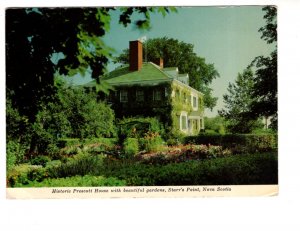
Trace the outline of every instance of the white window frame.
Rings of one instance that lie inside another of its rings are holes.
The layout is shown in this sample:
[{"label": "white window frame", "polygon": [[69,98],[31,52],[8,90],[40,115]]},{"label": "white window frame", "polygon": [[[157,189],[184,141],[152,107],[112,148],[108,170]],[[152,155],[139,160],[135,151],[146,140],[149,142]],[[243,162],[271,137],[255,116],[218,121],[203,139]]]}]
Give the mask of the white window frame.
[{"label": "white window frame", "polygon": [[[193,110],[193,111],[197,111],[198,110],[199,98],[197,94],[191,94],[191,103]],[[195,100],[195,105],[194,102],[194,98]]]},{"label": "white window frame", "polygon": [[181,127],[182,125],[181,129],[183,130],[187,130],[188,126],[187,125],[187,116],[186,115],[182,115],[181,118]]},{"label": "white window frame", "polygon": [[[188,130],[188,116],[187,112],[183,111],[182,111],[180,115],[180,122],[179,120],[180,124],[180,130],[184,132],[187,132]],[[185,118],[185,125],[186,125],[184,129],[183,127],[183,122],[182,124],[183,118]]]}]

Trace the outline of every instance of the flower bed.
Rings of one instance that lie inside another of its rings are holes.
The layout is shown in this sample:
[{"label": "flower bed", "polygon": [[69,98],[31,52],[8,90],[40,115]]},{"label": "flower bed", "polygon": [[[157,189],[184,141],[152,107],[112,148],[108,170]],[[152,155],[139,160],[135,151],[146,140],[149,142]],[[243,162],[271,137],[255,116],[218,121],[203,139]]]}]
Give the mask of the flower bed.
[{"label": "flower bed", "polygon": [[141,161],[143,162],[155,164],[156,163],[158,164],[174,162],[182,162],[192,160],[198,160],[215,158],[228,156],[232,154],[231,150],[227,149],[223,149],[221,146],[209,145],[193,145],[185,145],[173,146],[167,147],[164,151],[153,153],[147,153],[140,156]]}]

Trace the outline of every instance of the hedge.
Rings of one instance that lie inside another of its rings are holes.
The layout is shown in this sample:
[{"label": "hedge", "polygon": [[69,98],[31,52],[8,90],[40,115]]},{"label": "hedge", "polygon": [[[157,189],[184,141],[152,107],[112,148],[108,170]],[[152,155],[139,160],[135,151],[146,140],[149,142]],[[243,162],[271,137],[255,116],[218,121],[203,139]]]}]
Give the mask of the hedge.
[{"label": "hedge", "polygon": [[[66,172],[60,172],[60,178],[56,180],[57,177],[52,176],[52,179],[47,178],[42,179],[39,174],[43,168],[33,171],[25,176],[26,180],[19,180],[12,182],[11,187],[25,187],[32,186],[36,187],[55,186],[98,186],[102,185],[117,186],[121,185],[134,186],[156,186],[179,185],[246,185],[269,184],[278,184],[278,161],[276,153],[250,154],[232,156],[225,158],[219,158],[200,161],[191,161],[179,163],[172,163],[165,165],[155,165],[138,163],[134,163],[126,161],[114,161],[112,160],[107,163],[99,162],[93,163],[94,167],[88,171],[80,172],[77,166],[70,171]],[[81,177],[88,177],[84,180],[80,180]]]},{"label": "hedge", "polygon": [[100,137],[102,138],[81,139],[77,138],[68,138],[60,139],[58,142],[58,146],[61,148],[73,146],[80,145],[84,145],[93,144],[97,143],[104,144],[111,146],[115,145],[117,143],[117,139],[115,138],[104,138]]},{"label": "hedge", "polygon": [[193,144],[216,145],[224,147],[222,148],[227,148],[231,149],[233,153],[245,153],[266,152],[274,150],[277,148],[277,135],[273,134],[227,134],[223,135],[219,134],[200,134],[197,136],[191,136],[185,137],[184,142],[186,144]]}]

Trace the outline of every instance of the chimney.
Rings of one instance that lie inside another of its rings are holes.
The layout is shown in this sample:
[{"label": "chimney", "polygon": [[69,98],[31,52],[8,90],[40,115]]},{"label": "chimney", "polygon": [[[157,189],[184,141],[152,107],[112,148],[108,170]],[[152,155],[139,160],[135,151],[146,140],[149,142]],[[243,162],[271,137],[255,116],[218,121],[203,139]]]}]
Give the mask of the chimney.
[{"label": "chimney", "polygon": [[130,41],[129,48],[129,70],[132,71],[137,71],[141,69],[142,67],[143,56],[142,51],[142,44],[140,41],[136,40],[137,41]]},{"label": "chimney", "polygon": [[163,60],[162,58],[158,58],[154,60],[154,63],[160,67],[160,69],[163,69],[164,65]]}]

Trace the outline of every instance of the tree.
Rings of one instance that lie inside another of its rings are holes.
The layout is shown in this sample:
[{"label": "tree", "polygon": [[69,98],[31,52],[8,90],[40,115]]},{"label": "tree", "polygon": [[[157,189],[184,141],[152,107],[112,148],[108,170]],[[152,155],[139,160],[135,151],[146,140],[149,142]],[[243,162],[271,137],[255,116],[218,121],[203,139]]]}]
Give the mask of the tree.
[{"label": "tree", "polygon": [[211,117],[213,118],[204,117],[205,131],[209,133],[210,132],[222,134],[225,134],[226,131],[225,130],[226,125],[225,120],[224,118],[218,115],[219,116]]},{"label": "tree", "polygon": [[234,83],[229,83],[228,89],[228,94],[225,94],[223,97],[225,105],[225,109],[223,109],[218,113],[222,116],[228,121],[228,130],[234,133],[248,133],[259,127],[261,125],[255,117],[253,118],[249,112],[250,106],[253,102],[253,97],[252,99],[251,93],[253,89],[254,83],[254,76],[252,71],[248,68],[248,69],[244,70],[242,74],[239,73]]},{"label": "tree", "polygon": [[[143,57],[145,61],[153,61],[159,58],[163,58],[164,62],[164,67],[178,67],[181,73],[188,73],[190,78],[190,86],[200,91],[204,94],[204,99],[205,107],[212,109],[216,104],[217,98],[212,96],[212,90],[209,86],[214,78],[219,77],[219,74],[215,68],[213,64],[207,64],[204,58],[198,56],[193,50],[193,45],[191,44],[176,40],[171,38],[164,37],[160,38],[150,39],[145,42],[143,46]],[[115,58],[115,62],[125,64],[129,63],[129,50],[125,49],[122,54]]]},{"label": "tree", "polygon": [[115,119],[113,110],[106,103],[97,100],[97,94],[93,91],[87,90],[80,88],[75,89],[62,86],[59,89],[54,102],[43,103],[40,107],[41,108],[37,114],[35,122],[31,126],[31,136],[32,136],[29,153],[49,152],[58,151],[56,146],[59,139],[68,137],[73,138],[113,137],[116,134],[114,123]]},{"label": "tree", "polygon": [[[111,11],[116,11],[116,8],[21,8],[15,9],[9,8],[6,12],[6,82],[7,92],[12,93],[8,96],[12,101],[12,107],[17,108],[21,116],[26,115],[30,122],[34,122],[38,111],[40,110],[39,106],[43,102],[50,102],[56,91],[54,84],[54,73],[57,72],[64,75],[72,76],[77,73],[84,74],[87,70],[91,70],[91,75],[100,85],[100,76],[105,72],[105,68],[112,53],[112,49],[105,44],[101,39],[110,28]],[[150,12],[158,12],[164,15],[176,8],[154,7],[123,7],[118,9],[120,15],[119,22],[126,27],[133,22],[138,28],[144,29],[149,28],[150,22]],[[132,22],[132,17],[134,13],[141,17],[137,21]],[[52,60],[56,55],[60,56],[59,60]]]},{"label": "tree", "polygon": [[[255,74],[253,91],[251,93],[253,100],[251,106],[251,113],[257,118],[261,116],[268,117],[272,117],[272,124],[273,128],[277,129],[277,113],[278,109],[277,102],[277,44],[275,49],[268,57],[260,56],[255,58],[252,62],[250,66],[255,67],[256,69]],[[266,20],[267,24],[263,27],[259,29],[259,32],[263,32],[261,38],[265,40],[268,44],[277,43],[277,8],[270,6],[262,8],[266,13],[264,17]]]},{"label": "tree", "polygon": [[103,102],[98,99],[96,93],[90,90],[91,89],[86,90],[81,88],[76,89],[66,88],[62,88],[59,92],[59,96],[62,107],[61,113],[65,116],[72,127],[70,131],[67,135],[68,137],[79,138],[106,137],[112,137],[115,133],[115,129],[114,122],[115,118],[113,110],[107,105]]}]

